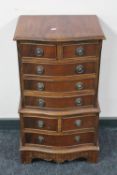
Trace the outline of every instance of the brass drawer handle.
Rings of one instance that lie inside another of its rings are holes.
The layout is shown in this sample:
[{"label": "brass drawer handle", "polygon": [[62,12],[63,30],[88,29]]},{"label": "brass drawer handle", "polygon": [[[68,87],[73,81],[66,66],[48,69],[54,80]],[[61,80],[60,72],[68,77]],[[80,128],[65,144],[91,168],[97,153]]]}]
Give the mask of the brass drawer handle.
[{"label": "brass drawer handle", "polygon": [[44,67],[40,65],[41,66],[37,66],[37,73],[38,75],[42,75],[44,72]]},{"label": "brass drawer handle", "polygon": [[77,106],[81,106],[83,104],[82,99],[83,98],[78,97],[80,98],[76,98],[75,103]]},{"label": "brass drawer handle", "polygon": [[80,141],[80,136],[75,136],[75,140],[78,144]]},{"label": "brass drawer handle", "polygon": [[82,82],[77,82],[76,84],[76,88],[77,90],[81,90],[84,89],[84,83]]},{"label": "brass drawer handle", "polygon": [[36,48],[35,50],[35,54],[38,58],[39,57],[43,56],[44,52],[42,48]]},{"label": "brass drawer handle", "polygon": [[83,47],[80,47],[76,48],[75,52],[76,56],[84,56],[85,52],[85,51]]},{"label": "brass drawer handle", "polygon": [[42,91],[43,91],[45,87],[43,82],[38,82],[37,85],[37,90]]},{"label": "brass drawer handle", "polygon": [[38,102],[38,106],[40,107],[44,107],[45,105],[45,101],[43,99],[39,99]]},{"label": "brass drawer handle", "polygon": [[44,137],[42,136],[38,136],[37,140],[39,144],[42,144],[44,141]]},{"label": "brass drawer handle", "polygon": [[43,128],[44,126],[44,121],[42,120],[38,120],[37,122],[38,128]]},{"label": "brass drawer handle", "polygon": [[82,126],[81,125],[81,119],[80,121],[79,119],[75,121],[75,125],[78,127]]},{"label": "brass drawer handle", "polygon": [[84,73],[85,70],[83,65],[79,64],[78,66],[77,64],[75,71],[76,69],[76,73],[80,74]]}]

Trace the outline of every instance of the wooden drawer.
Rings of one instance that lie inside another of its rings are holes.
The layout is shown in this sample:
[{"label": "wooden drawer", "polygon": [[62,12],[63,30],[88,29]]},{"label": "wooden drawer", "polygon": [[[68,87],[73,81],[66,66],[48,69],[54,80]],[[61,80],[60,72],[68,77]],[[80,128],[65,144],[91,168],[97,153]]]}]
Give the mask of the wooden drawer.
[{"label": "wooden drawer", "polygon": [[23,115],[24,128],[38,129],[43,130],[57,131],[58,129],[58,120],[54,118],[50,117],[35,116],[33,116]]},{"label": "wooden drawer", "polygon": [[33,44],[27,43],[23,43],[25,44],[20,44],[19,48],[20,56],[23,57],[30,57],[45,58],[56,58],[56,45],[51,45],[39,44],[35,44],[31,43]]},{"label": "wooden drawer", "polygon": [[67,131],[79,129],[90,128],[95,128],[97,126],[98,122],[98,116],[94,115],[86,115],[88,116],[83,116],[63,117],[62,120],[62,131]]},{"label": "wooden drawer", "polygon": [[55,97],[42,97],[26,96],[24,98],[24,106],[27,107],[32,107],[45,109],[48,108],[52,108],[54,111],[54,109],[69,108],[67,109],[75,107],[79,108],[87,106],[92,106],[94,105],[94,101],[95,97],[94,95],[86,95],[84,96],[78,96],[62,97],[59,96]]},{"label": "wooden drawer", "polygon": [[26,133],[25,136],[26,143],[42,145],[55,146],[70,146],[84,144],[90,143],[94,144],[95,140],[95,137],[96,133],[91,131],[90,132],[86,132],[85,134],[85,132],[72,134],[70,135],[48,135],[33,133]]},{"label": "wooden drawer", "polygon": [[99,53],[99,45],[96,43],[91,44],[89,43],[82,43],[80,44],[68,44],[67,46],[67,44],[63,46],[63,57],[65,58],[80,57],[91,56],[95,56],[99,55],[100,51]]},{"label": "wooden drawer", "polygon": [[78,78],[74,80],[69,78],[67,79],[65,79],[61,81],[62,80],[43,80],[45,81],[39,80],[24,80],[24,89],[27,90],[41,91],[54,92],[64,92],[79,91],[79,92],[83,90],[88,90],[95,89],[96,81],[97,80],[93,78],[87,79],[78,79]]},{"label": "wooden drawer", "polygon": [[26,74],[31,75],[48,76],[61,76],[74,75],[87,74],[96,73],[96,69],[97,65],[96,62],[85,62],[87,63],[82,62],[77,64],[76,63],[72,63],[68,64],[67,63],[63,64],[44,64],[46,63],[40,64],[24,63],[23,66],[23,73]]}]

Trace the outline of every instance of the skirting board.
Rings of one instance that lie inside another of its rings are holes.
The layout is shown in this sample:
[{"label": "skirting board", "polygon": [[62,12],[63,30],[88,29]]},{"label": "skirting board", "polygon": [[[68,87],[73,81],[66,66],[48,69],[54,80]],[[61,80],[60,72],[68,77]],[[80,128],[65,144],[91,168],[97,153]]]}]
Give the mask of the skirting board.
[{"label": "skirting board", "polygon": [[[0,129],[3,130],[18,130],[20,128],[20,124],[19,119],[11,118],[7,118],[3,119],[5,118],[0,118]],[[100,119],[100,123],[99,126],[102,127],[117,127],[117,117],[109,117],[107,118],[105,117]]]}]

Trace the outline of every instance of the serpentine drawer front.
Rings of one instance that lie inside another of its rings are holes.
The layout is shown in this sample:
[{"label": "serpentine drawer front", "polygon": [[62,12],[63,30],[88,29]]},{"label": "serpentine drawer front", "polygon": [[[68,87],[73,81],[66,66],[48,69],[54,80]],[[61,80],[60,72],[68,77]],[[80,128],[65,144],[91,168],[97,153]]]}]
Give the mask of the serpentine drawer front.
[{"label": "serpentine drawer front", "polygon": [[30,90],[32,92],[36,91],[38,92],[43,91],[43,93],[46,92],[71,92],[73,91],[80,92],[88,90],[92,90],[96,88],[95,83],[96,85],[96,79],[94,78],[90,78],[80,79],[77,77],[73,77],[75,78],[70,79],[70,77],[67,78],[62,79],[64,80],[53,79],[55,78],[48,80],[50,79],[43,80],[39,78],[40,79],[34,79],[34,77],[31,81],[30,78],[26,78],[24,81],[24,89],[26,90]]},{"label": "serpentine drawer front", "polygon": [[94,96],[92,95],[80,96],[76,96],[78,95],[67,97],[65,96],[60,98],[59,93],[58,96],[51,98],[53,97],[39,97],[25,96],[24,99],[24,106],[27,107],[43,108],[43,109],[45,108],[53,110],[57,108],[58,110],[58,108],[62,109],[61,108],[65,109],[74,108],[74,107],[79,108],[87,106],[94,106]]},{"label": "serpentine drawer front", "polygon": [[78,61],[80,62],[77,61],[77,63],[73,63],[73,60],[72,63],[67,64],[69,63],[60,64],[56,62],[56,64],[51,64],[53,63],[48,64],[44,63],[44,62],[40,64],[24,63],[23,66],[23,73],[24,75],[41,76],[65,76],[74,75],[89,74],[96,73],[97,63],[95,62],[88,62],[80,61],[82,62]]},{"label": "serpentine drawer front", "polygon": [[98,133],[99,113],[100,111],[98,103],[98,92],[99,72],[101,52],[102,44],[102,40],[105,38],[100,26],[98,19],[95,15],[77,15],[45,16],[21,16],[18,21],[14,38],[17,42],[18,56],[20,80],[21,98],[20,106],[19,110],[21,130],[21,145],[20,143],[21,160],[23,163],[27,163],[31,162],[33,158],[37,158],[44,159],[49,161],[62,162],[66,160],[71,160],[83,157],[91,162],[96,162],[98,159],[99,150],[98,139]]}]

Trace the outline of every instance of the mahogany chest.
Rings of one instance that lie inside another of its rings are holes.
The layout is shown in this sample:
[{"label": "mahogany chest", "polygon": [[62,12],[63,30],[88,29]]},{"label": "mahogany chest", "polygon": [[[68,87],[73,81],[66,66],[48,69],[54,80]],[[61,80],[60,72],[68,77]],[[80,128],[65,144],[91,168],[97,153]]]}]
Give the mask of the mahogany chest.
[{"label": "mahogany chest", "polygon": [[60,16],[20,16],[16,29],[14,38],[17,42],[20,80],[21,94],[21,99],[19,111],[20,117],[20,127],[21,125],[20,133],[21,139],[20,143],[21,161],[25,163],[31,162],[33,159],[38,158],[48,160],[52,160],[56,162],[63,162],[66,160],[71,160],[79,158],[84,158],[92,162],[97,162],[99,152],[98,135],[99,112],[100,112],[98,101],[98,90],[99,72],[102,41],[104,39],[104,35],[101,29],[98,19],[95,15],[62,15]]}]

